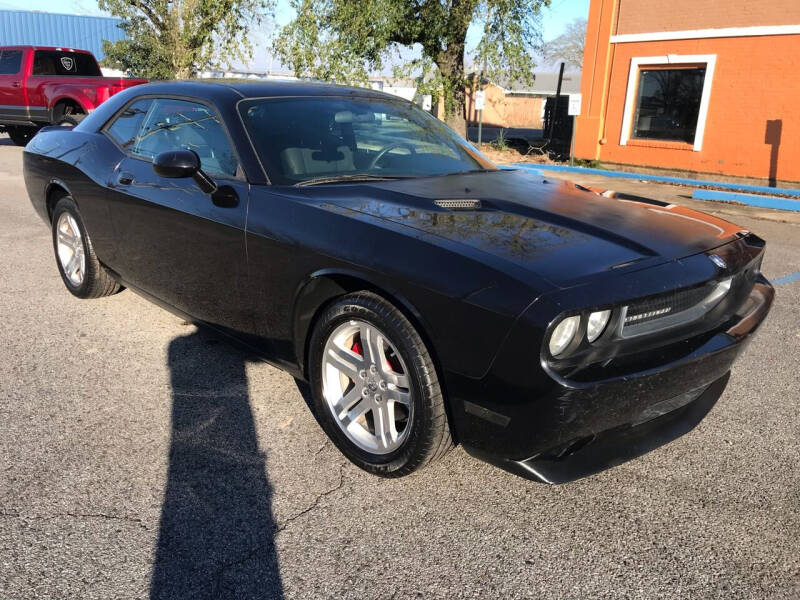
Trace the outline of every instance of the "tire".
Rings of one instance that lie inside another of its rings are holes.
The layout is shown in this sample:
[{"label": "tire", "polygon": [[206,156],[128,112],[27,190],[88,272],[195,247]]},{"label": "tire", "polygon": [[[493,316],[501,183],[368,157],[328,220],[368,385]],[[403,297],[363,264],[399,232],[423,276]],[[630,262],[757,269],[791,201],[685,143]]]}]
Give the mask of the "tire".
[{"label": "tire", "polygon": [[38,130],[36,127],[20,126],[6,126],[6,130],[10,138],[15,145],[22,146],[26,146],[29,141],[35,136]]},{"label": "tire", "polygon": [[[99,261],[96,256],[90,239],[83,223],[77,206],[70,196],[64,196],[57,201],[53,212],[51,224],[53,243],[57,267],[64,283],[70,293],[79,298],[96,298],[108,296],[118,292],[123,288]],[[71,266],[81,264],[79,278],[76,270]],[[74,236],[73,228],[77,229],[79,236]],[[77,254],[75,264],[70,260]],[[72,253],[68,252],[72,246]]]},{"label": "tire", "polygon": [[[341,298],[325,309],[316,321],[310,341],[308,369],[315,411],[325,432],[344,455],[357,466],[371,473],[385,477],[400,477],[411,473],[442,457],[453,445],[439,379],[430,354],[416,329],[399,310],[380,296],[370,292],[358,292]],[[378,435],[378,421],[391,424],[392,433]],[[333,357],[349,347],[343,358],[355,361],[347,367]],[[376,362],[369,359],[382,344]],[[354,421],[350,415],[363,414]],[[349,422],[349,434],[344,422]],[[405,393],[405,404],[400,401]],[[363,339],[365,334],[372,342]]]},{"label": "tire", "polygon": [[58,116],[55,120],[55,124],[58,126],[74,126],[81,122],[85,118],[86,114],[66,114]]}]

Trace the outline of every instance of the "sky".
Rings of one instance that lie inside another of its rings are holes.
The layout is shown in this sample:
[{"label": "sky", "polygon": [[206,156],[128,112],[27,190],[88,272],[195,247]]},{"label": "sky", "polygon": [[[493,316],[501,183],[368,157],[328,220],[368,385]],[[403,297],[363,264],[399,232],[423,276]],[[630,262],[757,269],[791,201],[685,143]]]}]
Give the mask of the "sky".
[{"label": "sky", "polygon": [[[542,10],[542,33],[544,41],[555,38],[562,33],[567,24],[578,18],[587,18],[590,0],[551,0],[551,6]],[[95,0],[0,0],[0,9],[35,10],[46,12],[54,12],[84,15],[109,16],[98,8]],[[254,70],[266,70],[270,65],[266,48],[269,30],[265,28],[261,31],[254,32],[253,40],[256,50],[250,68]],[[288,6],[288,0],[278,0],[276,19],[278,25],[284,24],[291,19],[292,13]],[[471,33],[468,37],[468,45],[475,45],[470,43]]]}]

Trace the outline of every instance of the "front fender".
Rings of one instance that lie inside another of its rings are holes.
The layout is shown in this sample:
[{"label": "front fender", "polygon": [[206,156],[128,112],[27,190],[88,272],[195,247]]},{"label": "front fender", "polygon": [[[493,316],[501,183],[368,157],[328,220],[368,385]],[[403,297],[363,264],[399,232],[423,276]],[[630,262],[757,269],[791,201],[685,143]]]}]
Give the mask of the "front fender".
[{"label": "front fender", "polygon": [[[435,350],[427,336],[430,327],[423,316],[410,300],[397,289],[389,288],[374,281],[368,273],[356,270],[355,269],[323,269],[313,273],[301,283],[296,292],[293,313],[295,353],[302,371],[306,373],[307,345],[312,324],[322,308],[334,299],[348,293],[365,289],[377,293],[397,306],[415,326],[434,355]],[[435,356],[434,361],[438,363]]]}]

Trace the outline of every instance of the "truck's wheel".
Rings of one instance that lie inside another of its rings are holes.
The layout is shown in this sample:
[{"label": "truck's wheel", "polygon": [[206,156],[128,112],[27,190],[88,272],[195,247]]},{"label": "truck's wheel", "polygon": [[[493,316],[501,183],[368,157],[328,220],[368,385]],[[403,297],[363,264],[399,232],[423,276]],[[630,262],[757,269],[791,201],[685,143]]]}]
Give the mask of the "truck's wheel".
[{"label": "truck's wheel", "polygon": [[67,127],[76,125],[85,118],[86,114],[65,114],[58,117],[55,124],[59,126],[63,126]]},{"label": "truck's wheel", "polygon": [[87,116],[82,112],[76,112],[82,110],[72,105],[66,105],[62,104],[56,106],[53,112],[53,123],[58,126],[75,126]]},{"label": "truck's wheel", "polygon": [[19,146],[25,146],[36,134],[38,130],[36,127],[20,126],[7,126],[6,129],[9,136],[13,143]]},{"label": "truck's wheel", "polygon": [[70,196],[63,196],[55,205],[52,218],[52,235],[58,269],[67,288],[74,296],[81,298],[97,298],[114,294],[123,289],[99,261],[94,251],[92,243],[85,229],[77,206]]}]

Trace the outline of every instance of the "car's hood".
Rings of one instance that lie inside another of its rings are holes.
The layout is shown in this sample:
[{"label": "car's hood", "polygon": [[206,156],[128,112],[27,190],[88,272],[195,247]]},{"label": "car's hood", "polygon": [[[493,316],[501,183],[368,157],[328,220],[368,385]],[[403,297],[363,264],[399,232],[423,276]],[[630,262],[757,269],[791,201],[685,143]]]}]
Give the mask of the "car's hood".
[{"label": "car's hood", "polygon": [[[307,189],[317,198],[451,240],[533,271],[555,284],[564,285],[584,276],[616,268],[637,268],[687,256],[717,247],[734,239],[741,228],[718,218],[686,208],[654,201],[609,198],[562,181],[547,181],[538,176],[518,171],[501,171],[370,183],[357,185],[329,186]],[[435,200],[479,199],[479,209],[447,209],[436,205]]]}]

